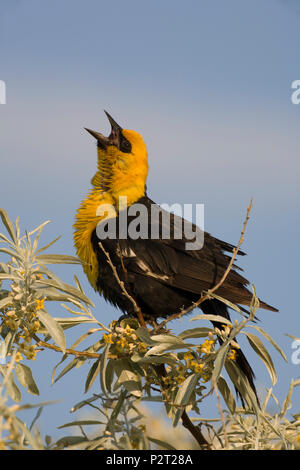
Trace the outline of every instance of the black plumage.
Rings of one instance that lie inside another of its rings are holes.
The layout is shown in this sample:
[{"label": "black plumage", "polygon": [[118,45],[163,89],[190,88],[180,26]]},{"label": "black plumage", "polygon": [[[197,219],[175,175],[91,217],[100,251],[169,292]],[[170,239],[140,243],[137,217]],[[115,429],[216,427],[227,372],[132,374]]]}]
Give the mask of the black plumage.
[{"label": "black plumage", "polygon": [[[92,235],[92,244],[98,260],[98,274],[97,287],[105,299],[132,317],[136,315],[133,304],[123,293],[103,250],[99,244],[100,240],[104,249],[108,254],[117,271],[119,278],[124,284],[128,293],[133,297],[141,309],[145,320],[150,320],[168,317],[189,307],[198,300],[203,293],[214,286],[220,279],[228,266],[234,246],[213,237],[205,231],[204,238],[204,245],[202,249],[186,251],[185,247],[186,239],[175,240],[172,236],[168,239],[133,239],[129,237],[125,239],[99,239],[95,230]],[[234,266],[217,292],[222,297],[236,304],[249,305],[252,298],[251,292],[247,289],[248,281],[240,274],[238,266]],[[205,314],[214,314],[230,319],[228,309],[225,304],[215,298],[201,302],[200,307]],[[256,393],[253,371],[242,351],[238,348],[236,362],[247,377],[252,388]],[[149,231],[151,226],[151,205],[155,203],[145,196],[136,202],[147,207]],[[261,301],[262,308],[276,311],[276,309]],[[174,227],[174,217],[171,213],[171,226]],[[128,225],[132,221],[132,217],[128,216]],[[119,216],[116,220],[117,234]],[[221,326],[214,321],[214,326]],[[243,251],[238,254],[244,255]]]}]

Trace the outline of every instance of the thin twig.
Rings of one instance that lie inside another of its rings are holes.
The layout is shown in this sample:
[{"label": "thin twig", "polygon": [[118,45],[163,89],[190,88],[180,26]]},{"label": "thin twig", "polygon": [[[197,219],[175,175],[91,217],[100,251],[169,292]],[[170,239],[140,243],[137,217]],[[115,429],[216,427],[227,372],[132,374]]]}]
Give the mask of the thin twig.
[{"label": "thin twig", "polygon": [[123,294],[132,304],[135,312],[141,325],[142,326],[146,328],[146,323],[143,316],[142,312],[140,308],[135,300],[128,292],[123,281],[121,280],[119,276],[116,268],[112,262],[109,254],[105,249],[102,244],[99,240],[99,245],[105,255],[107,259],[107,261],[111,268],[113,272],[114,276],[118,283],[121,288]]},{"label": "thin twig", "polygon": [[180,318],[184,315],[188,313],[196,307],[197,307],[206,300],[210,299],[210,295],[220,288],[222,284],[223,284],[232,268],[235,259],[244,240],[244,236],[247,224],[249,220],[250,216],[250,212],[252,208],[253,200],[251,199],[248,208],[247,206],[247,211],[245,221],[244,221],[239,241],[237,245],[233,250],[232,256],[227,268],[219,282],[211,289],[210,289],[197,300],[199,301],[193,302],[190,306],[185,309],[181,309],[181,311],[168,317],[159,324],[159,328],[164,327],[169,321]]},{"label": "thin twig", "polygon": [[101,354],[89,352],[87,351],[79,351],[71,349],[67,349],[63,351],[62,348],[61,348],[57,346],[43,341],[35,334],[34,333],[33,338],[39,347],[42,347],[60,352],[67,354],[70,354],[79,357],[93,358],[97,358],[101,357]]}]

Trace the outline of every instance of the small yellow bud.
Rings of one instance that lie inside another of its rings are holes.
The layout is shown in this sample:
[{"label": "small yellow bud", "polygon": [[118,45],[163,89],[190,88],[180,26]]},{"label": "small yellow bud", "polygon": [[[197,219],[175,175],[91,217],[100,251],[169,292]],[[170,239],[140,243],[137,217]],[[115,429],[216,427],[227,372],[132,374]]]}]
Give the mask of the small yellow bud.
[{"label": "small yellow bud", "polygon": [[103,339],[106,345],[107,344],[113,344],[114,342],[112,338],[112,334],[111,333],[109,334],[105,334],[103,335]]},{"label": "small yellow bud", "polygon": [[45,303],[45,298],[43,299],[35,299],[36,304],[36,308],[37,310],[41,310],[45,308],[44,301]]}]

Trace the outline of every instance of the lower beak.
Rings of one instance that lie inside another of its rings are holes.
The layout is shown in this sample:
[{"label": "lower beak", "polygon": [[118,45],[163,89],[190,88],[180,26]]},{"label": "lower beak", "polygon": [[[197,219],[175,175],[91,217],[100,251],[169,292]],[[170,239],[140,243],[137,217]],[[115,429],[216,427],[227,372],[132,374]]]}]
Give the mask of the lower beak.
[{"label": "lower beak", "polygon": [[111,144],[108,137],[106,137],[100,133],[87,128],[84,129],[89,132],[93,137],[97,139],[98,145],[99,146],[105,148],[110,144]]}]

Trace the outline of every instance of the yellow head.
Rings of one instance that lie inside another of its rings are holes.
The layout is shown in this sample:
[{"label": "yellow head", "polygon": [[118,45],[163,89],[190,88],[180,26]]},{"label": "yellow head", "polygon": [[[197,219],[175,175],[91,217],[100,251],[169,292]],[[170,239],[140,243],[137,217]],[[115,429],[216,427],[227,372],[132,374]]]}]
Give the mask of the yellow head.
[{"label": "yellow head", "polygon": [[97,191],[109,193],[113,199],[117,210],[120,196],[127,198],[127,203],[129,206],[135,202],[145,194],[145,188],[148,171],[147,152],[146,146],[141,135],[135,131],[122,129],[113,119],[106,111],[106,113],[111,125],[111,133],[109,137],[105,137],[101,133],[86,129],[86,130],[97,139],[98,163],[98,170],[91,182]]}]

